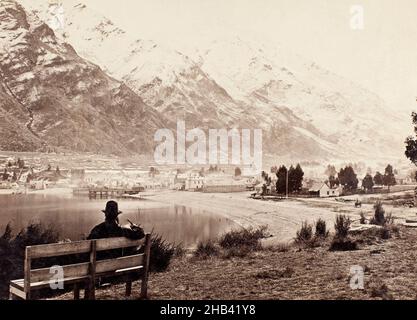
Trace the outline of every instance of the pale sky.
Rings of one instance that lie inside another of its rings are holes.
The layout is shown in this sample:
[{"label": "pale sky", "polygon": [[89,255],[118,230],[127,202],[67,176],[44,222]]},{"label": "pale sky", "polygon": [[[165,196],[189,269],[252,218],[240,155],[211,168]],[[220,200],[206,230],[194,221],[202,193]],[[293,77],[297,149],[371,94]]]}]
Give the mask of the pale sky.
[{"label": "pale sky", "polygon": [[[247,35],[286,46],[328,69],[345,77],[377,93],[392,106],[402,111],[417,109],[417,0],[411,0],[117,0],[85,0],[84,2],[105,15],[123,28],[136,34],[138,38],[149,39],[174,43],[197,42],[203,37],[213,40],[226,34],[240,36],[243,40]],[[351,18],[350,8],[355,5],[362,5],[364,9],[364,30],[352,30],[350,26]]]}]

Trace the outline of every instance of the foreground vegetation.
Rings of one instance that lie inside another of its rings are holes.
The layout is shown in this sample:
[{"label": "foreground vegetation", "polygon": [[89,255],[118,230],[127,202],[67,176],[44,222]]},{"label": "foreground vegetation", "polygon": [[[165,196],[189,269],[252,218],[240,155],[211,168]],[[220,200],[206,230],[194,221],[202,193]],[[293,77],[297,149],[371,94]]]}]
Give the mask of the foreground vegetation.
[{"label": "foreground vegetation", "polygon": [[[415,272],[415,262],[417,258],[417,229],[400,229],[389,238],[385,240],[374,234],[363,235],[358,250],[352,251],[329,251],[331,237],[316,248],[307,248],[296,245],[283,245],[265,246],[242,257],[225,255],[223,249],[216,244],[217,254],[202,258],[191,255],[175,258],[166,273],[151,274],[149,285],[150,299],[187,300],[200,299],[322,299],[415,299],[417,290],[417,276]],[[362,266],[365,272],[365,290],[352,290],[349,285],[351,277],[350,270],[352,266]],[[115,286],[97,290],[97,299],[124,299],[124,285]],[[139,285],[135,284],[132,299],[138,296]],[[71,299],[71,295],[59,297],[61,299]]]},{"label": "foreground vegetation", "polygon": [[[326,222],[320,219],[313,224],[304,223],[295,235],[294,242],[282,244],[269,243],[267,227],[234,230],[225,234],[216,241],[199,243],[196,250],[186,253],[181,249],[166,243],[159,237],[155,237],[153,242],[154,262],[156,266],[150,276],[149,289],[149,299],[338,299],[416,299],[417,277],[415,270],[415,263],[417,256],[417,229],[409,229],[395,225],[392,217],[384,211],[381,203],[376,202],[374,216],[369,219],[362,218],[360,222],[367,225],[365,229],[358,231],[352,230],[350,218],[343,215],[338,215],[332,233]],[[97,299],[124,299],[124,284],[115,284],[97,289]],[[351,288],[350,283],[352,277],[351,269],[358,265],[364,272],[364,290],[355,290]],[[54,298],[65,300],[73,298],[70,292]],[[132,299],[139,296],[139,285],[135,284]],[[9,243],[16,241],[9,239]]]},{"label": "foreground vegetation", "polygon": [[[385,214],[381,204],[377,203],[375,207],[375,216],[370,221],[369,228],[359,232],[352,232],[350,219],[342,214],[337,217],[334,227],[334,233],[330,233],[324,221],[319,219],[313,226],[305,222],[295,236],[295,241],[291,244],[267,244],[268,234],[266,228],[236,230],[224,235],[216,242],[200,243],[193,253],[175,258],[166,272],[151,275],[149,286],[151,299],[286,299],[329,299],[333,300],[348,299],[416,299],[417,277],[414,264],[417,257],[417,230],[396,226],[390,216]],[[124,288],[121,284],[110,288],[103,288],[97,291],[97,299],[124,299]],[[350,287],[352,267],[358,267],[364,271],[364,290],[355,290]],[[63,295],[60,299],[71,298]]]}]

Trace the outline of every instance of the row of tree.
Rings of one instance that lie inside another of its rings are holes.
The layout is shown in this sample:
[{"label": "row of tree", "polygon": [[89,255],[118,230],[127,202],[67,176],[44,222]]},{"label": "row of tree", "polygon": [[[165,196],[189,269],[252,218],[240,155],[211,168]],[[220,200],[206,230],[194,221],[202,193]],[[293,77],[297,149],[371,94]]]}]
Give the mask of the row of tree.
[{"label": "row of tree", "polygon": [[[277,180],[275,187],[277,193],[280,194],[292,193],[296,193],[301,191],[304,177],[304,172],[300,164],[298,164],[295,166],[291,165],[288,169],[284,164],[278,168],[277,166],[271,168],[271,174],[276,174]],[[266,183],[266,184],[270,185],[272,183],[272,179],[266,172],[262,172],[262,177]]]},{"label": "row of tree", "polygon": [[14,170],[12,175],[10,175],[7,170],[8,169],[4,169],[4,171],[2,175],[2,180],[4,181],[8,181],[11,176],[12,178],[12,182],[18,181],[17,180],[17,174]]},{"label": "row of tree", "polygon": [[372,177],[372,175],[368,173],[365,177],[362,182],[362,187],[367,190],[372,190],[375,185],[379,185],[388,186],[388,188],[397,184],[395,176],[393,167],[390,165],[388,165],[385,170],[385,174],[384,175],[379,172],[376,173],[374,177]]},{"label": "row of tree", "polygon": [[16,166],[20,169],[23,169],[25,167],[25,163],[23,159],[18,158],[18,160],[14,162],[10,161],[8,161],[7,166],[7,167],[12,168],[10,167]]},{"label": "row of tree", "polygon": [[[334,166],[329,165],[326,170],[326,173],[329,174],[329,178],[327,182],[331,188],[339,186],[343,186],[344,190],[352,191],[358,189],[359,181],[355,172],[354,168],[350,165],[340,169],[338,174]],[[377,172],[373,177],[369,172],[362,181],[362,186],[367,190],[371,190],[376,185],[381,185],[390,187],[396,185],[395,172],[392,165],[388,165],[385,170],[384,174]]]}]

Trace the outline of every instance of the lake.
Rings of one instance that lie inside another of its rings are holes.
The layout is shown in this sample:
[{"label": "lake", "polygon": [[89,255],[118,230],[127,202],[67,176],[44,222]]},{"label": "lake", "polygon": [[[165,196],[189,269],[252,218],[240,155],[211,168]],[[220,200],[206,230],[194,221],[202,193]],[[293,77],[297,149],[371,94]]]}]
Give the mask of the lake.
[{"label": "lake", "polygon": [[[80,240],[86,237],[94,226],[105,220],[103,210],[107,201],[103,199],[87,199],[89,197],[75,196],[71,194],[63,195],[50,195],[31,194],[27,195],[0,195],[0,236],[4,231],[6,226],[10,221],[14,234],[32,222],[40,222],[45,225],[53,225],[59,232],[62,239]],[[231,220],[215,214],[203,211],[180,206],[169,206],[149,200],[119,199],[119,208],[123,213],[119,218],[121,225],[129,224],[127,219],[142,226],[147,233],[153,230],[171,243],[182,244],[188,248],[194,247],[198,242],[212,240],[236,226]]]}]

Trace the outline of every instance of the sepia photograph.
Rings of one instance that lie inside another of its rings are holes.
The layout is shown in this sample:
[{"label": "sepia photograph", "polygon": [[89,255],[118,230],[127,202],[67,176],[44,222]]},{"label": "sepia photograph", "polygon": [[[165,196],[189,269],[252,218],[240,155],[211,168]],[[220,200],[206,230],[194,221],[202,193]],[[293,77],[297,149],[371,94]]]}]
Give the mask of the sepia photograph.
[{"label": "sepia photograph", "polygon": [[[255,316],[260,310],[255,301],[276,301],[417,300],[417,45],[416,0],[407,0],[0,0],[0,300],[72,301],[76,300],[164,301],[157,313],[162,316]],[[204,308],[193,306],[191,301],[206,301]]]}]

